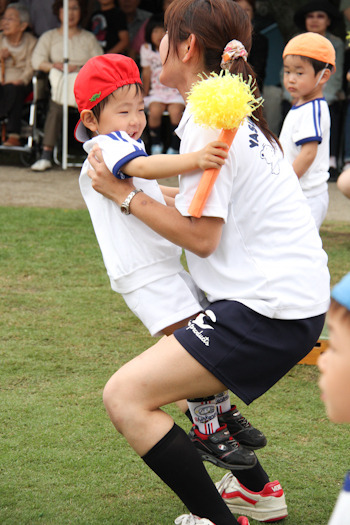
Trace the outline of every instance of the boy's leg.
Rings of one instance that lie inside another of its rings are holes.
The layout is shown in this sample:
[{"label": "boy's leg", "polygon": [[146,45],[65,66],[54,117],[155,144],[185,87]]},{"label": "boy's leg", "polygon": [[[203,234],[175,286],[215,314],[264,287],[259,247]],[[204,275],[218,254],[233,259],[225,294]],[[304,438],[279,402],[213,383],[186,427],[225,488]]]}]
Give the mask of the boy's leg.
[{"label": "boy's leg", "polygon": [[[187,396],[211,395],[224,388],[222,384],[190,355],[171,335],[162,339],[155,345],[120,369],[108,382],[104,391],[104,403],[114,426],[122,433],[133,448],[157,474],[181,499],[192,513],[211,520],[217,525],[238,524],[219,494],[201,461],[196,449],[182,430],[175,426],[170,416],[158,408]],[[136,426],[133,414],[138,413],[138,423]]]}]

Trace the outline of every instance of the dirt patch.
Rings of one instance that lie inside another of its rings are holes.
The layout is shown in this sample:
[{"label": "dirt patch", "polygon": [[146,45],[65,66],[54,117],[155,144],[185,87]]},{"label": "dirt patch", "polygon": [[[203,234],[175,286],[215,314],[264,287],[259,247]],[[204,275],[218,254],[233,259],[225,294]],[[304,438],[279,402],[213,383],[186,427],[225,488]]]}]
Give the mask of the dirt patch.
[{"label": "dirt patch", "polygon": [[[80,192],[78,181],[80,170],[79,168],[70,168],[66,170],[57,167],[42,173],[36,173],[27,168],[19,166],[3,166],[0,167],[0,206],[26,206],[31,207],[81,209],[87,208],[86,207]],[[331,220],[350,222],[350,201],[341,194],[335,183],[329,183],[330,204],[326,219]],[[176,178],[166,179],[161,183],[171,186],[176,185]]]}]

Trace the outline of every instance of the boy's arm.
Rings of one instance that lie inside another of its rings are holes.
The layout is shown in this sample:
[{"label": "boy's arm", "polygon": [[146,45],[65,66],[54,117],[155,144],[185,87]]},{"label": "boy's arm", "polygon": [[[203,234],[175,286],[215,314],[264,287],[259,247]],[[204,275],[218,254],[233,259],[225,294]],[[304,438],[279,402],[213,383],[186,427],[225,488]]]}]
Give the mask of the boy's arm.
[{"label": "boy's arm", "polygon": [[196,152],[174,155],[166,155],[140,156],[130,161],[123,166],[122,171],[129,176],[150,179],[158,179],[170,177],[183,173],[199,169],[204,170],[213,168],[220,169],[228,155],[228,146],[222,142],[216,141],[208,144],[205,148]]},{"label": "boy's arm", "polygon": [[300,179],[309,168],[315,159],[317,152],[317,150],[319,143],[316,141],[306,143],[301,146],[301,150],[299,154],[295,159],[293,163],[293,168],[295,172],[299,179]]}]

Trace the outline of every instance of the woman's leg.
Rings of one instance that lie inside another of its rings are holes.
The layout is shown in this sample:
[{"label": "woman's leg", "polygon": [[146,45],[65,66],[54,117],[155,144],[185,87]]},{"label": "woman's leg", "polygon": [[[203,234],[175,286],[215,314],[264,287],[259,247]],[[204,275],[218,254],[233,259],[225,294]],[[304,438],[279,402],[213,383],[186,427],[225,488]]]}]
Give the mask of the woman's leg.
[{"label": "woman's leg", "polygon": [[[212,520],[217,525],[236,524],[237,522],[220,496],[206,470],[196,449],[183,430],[176,426],[170,416],[162,411],[159,407],[187,397],[209,396],[225,389],[224,385],[201,365],[180,345],[174,337],[163,337],[158,343],[125,365],[111,377],[104,390],[104,402],[108,413],[114,425],[146,463],[180,498],[192,513]],[[138,424],[135,425],[134,413],[138,413]]]}]

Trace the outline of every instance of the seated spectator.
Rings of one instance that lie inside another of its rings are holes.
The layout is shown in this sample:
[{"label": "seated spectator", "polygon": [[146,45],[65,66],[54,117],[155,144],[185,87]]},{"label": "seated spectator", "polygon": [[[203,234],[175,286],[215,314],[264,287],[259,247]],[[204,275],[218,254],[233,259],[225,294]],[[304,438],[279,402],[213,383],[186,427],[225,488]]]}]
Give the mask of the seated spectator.
[{"label": "seated spectator", "polygon": [[98,3],[100,7],[98,11],[94,12],[91,19],[89,29],[93,32],[103,49],[105,53],[123,53],[127,50],[129,43],[129,36],[126,19],[124,13],[115,6],[115,0],[99,0]]},{"label": "seated spectator", "polygon": [[31,27],[35,35],[39,37],[45,32],[51,29],[53,29],[59,26],[59,22],[53,12],[52,7],[54,0],[21,0],[21,3],[25,5],[28,9],[30,14],[31,22]]},{"label": "seated spectator", "polygon": [[118,0],[121,11],[125,14],[126,18],[129,35],[129,46],[126,53],[137,62],[138,66],[140,62],[140,49],[142,44],[145,43],[145,26],[152,13],[139,8],[140,0]]},{"label": "seated spectator", "polygon": [[324,96],[329,106],[331,117],[330,156],[330,164],[331,180],[335,180],[337,176],[337,162],[339,146],[341,113],[341,105],[340,101],[344,99],[343,86],[344,43],[340,38],[334,35],[331,31],[341,20],[341,13],[337,10],[335,6],[326,0],[314,0],[301,7],[295,14],[294,20],[297,26],[303,31],[308,31],[318,33],[330,40],[334,47],[336,52],[336,70],[327,83],[324,89]]},{"label": "seated spectator", "polygon": [[146,26],[145,37],[146,42],[141,46],[140,55],[143,82],[145,97],[145,106],[148,110],[148,127],[150,134],[151,154],[159,154],[163,152],[163,146],[161,134],[162,128],[162,116],[164,111],[168,111],[170,120],[171,134],[169,147],[166,152],[168,154],[177,154],[179,150],[180,140],[176,134],[175,131],[181,119],[185,107],[184,100],[177,89],[167,87],[160,83],[159,77],[162,67],[162,63],[159,51],[159,46],[162,39],[165,34],[164,25],[164,20],[162,15],[153,15],[148,21]]},{"label": "seated spectator", "polygon": [[[51,87],[51,97],[44,127],[43,150],[41,158],[32,165],[31,169],[35,171],[44,171],[52,167],[52,157],[54,147],[61,134],[62,128],[63,108],[63,0],[54,0],[53,10],[60,22],[60,27],[46,32],[39,39],[32,57],[33,68],[48,73]],[[102,48],[92,33],[80,28],[79,23],[83,12],[84,0],[69,0],[68,39],[69,72],[68,79],[68,105],[75,106],[73,87],[76,76],[80,69],[90,57],[103,54]]]},{"label": "seated spectator", "polygon": [[1,108],[0,109],[0,118],[7,120],[6,126],[7,138],[2,144],[7,147],[20,146],[21,117],[24,100],[31,90],[31,82],[33,74],[33,69],[31,63],[32,53],[36,43],[36,38],[26,30],[30,23],[29,11],[22,5],[18,3],[10,3],[7,7],[2,19],[2,31],[0,35],[1,82],[0,89]]},{"label": "seated spectator", "polygon": [[[266,73],[266,69],[268,52],[268,40],[266,36],[257,31],[253,30],[252,39],[252,46],[249,54],[248,61],[251,65],[256,73],[257,81],[260,92],[263,92],[263,86]],[[254,27],[254,18],[256,6],[255,0],[235,0],[247,13]]]}]

